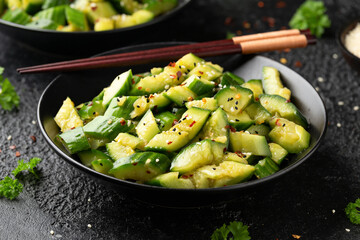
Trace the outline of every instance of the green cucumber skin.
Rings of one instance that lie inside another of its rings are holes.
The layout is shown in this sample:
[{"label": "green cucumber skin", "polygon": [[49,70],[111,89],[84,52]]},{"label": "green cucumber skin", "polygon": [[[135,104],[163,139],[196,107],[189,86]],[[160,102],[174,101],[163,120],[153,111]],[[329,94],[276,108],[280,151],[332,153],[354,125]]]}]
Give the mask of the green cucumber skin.
[{"label": "green cucumber skin", "polygon": [[263,136],[245,133],[246,132],[231,132],[230,135],[230,145],[233,152],[249,152],[253,154],[251,155],[264,156],[271,156],[271,153],[267,142],[265,137]]},{"label": "green cucumber skin", "polygon": [[230,72],[224,72],[222,76],[220,78],[220,83],[223,88],[229,87],[232,86],[238,86],[242,85],[245,81],[240,77]]},{"label": "green cucumber skin", "polygon": [[238,131],[244,130],[253,125],[255,121],[250,118],[246,112],[241,112],[241,113],[236,115],[232,115],[228,114],[227,117],[228,117],[229,125],[233,127]]},{"label": "green cucumber skin", "polygon": [[154,13],[155,16],[159,15],[168,11],[172,9],[178,4],[178,0],[161,0],[163,1],[155,0],[144,0],[144,3],[147,7],[145,9],[150,11]]},{"label": "green cucumber skin", "polygon": [[88,24],[86,17],[84,13],[80,11],[67,6],[65,9],[65,14],[67,21],[81,31],[86,31],[89,29]]},{"label": "green cucumber skin", "polygon": [[91,164],[94,170],[103,174],[109,175],[108,174],[109,170],[113,168],[113,162],[111,160],[107,159],[99,159],[92,161]]},{"label": "green cucumber skin", "polygon": [[186,102],[190,101],[192,101],[188,99],[194,99],[198,96],[195,93],[188,88],[184,86],[177,86],[169,88],[169,91],[165,92],[163,95],[170,100],[180,107],[184,106]]},{"label": "green cucumber skin", "polygon": [[58,24],[48,19],[39,19],[30,23],[26,24],[27,27],[34,28],[42,29],[55,30],[58,28]]},{"label": "green cucumber skin", "polygon": [[171,163],[169,159],[166,155],[160,153],[150,152],[142,152],[140,153],[136,153],[127,157],[121,158],[116,161],[113,166],[109,173],[120,179],[131,179],[141,181],[147,181],[160,174],[164,173],[168,171]]},{"label": "green cucumber skin", "polygon": [[252,102],[253,102],[253,95],[252,91],[246,88],[240,87],[230,87],[228,88],[224,88],[219,91],[214,97],[218,102],[218,105],[226,111],[227,113],[234,114],[240,113],[244,109]]},{"label": "green cucumber skin", "polygon": [[24,10],[17,8],[13,10],[8,9],[2,17],[3,20],[15,23],[22,25],[25,25],[31,22],[31,16],[27,14]]},{"label": "green cucumber skin", "polygon": [[133,103],[140,97],[136,96],[127,96],[126,100],[125,101],[121,107],[120,105],[119,107],[118,102],[116,97],[112,99],[104,114],[104,116],[108,117],[112,116],[126,119],[126,120],[131,119],[130,114],[134,109]]},{"label": "green cucumber skin", "polygon": [[160,130],[157,123],[155,118],[151,110],[148,110],[144,116],[141,119],[139,123],[136,128],[136,132],[140,139],[144,140],[146,143],[150,141],[154,136],[160,132]]},{"label": "green cucumber skin", "polygon": [[63,5],[68,5],[70,4],[70,0],[44,0],[44,4],[43,2],[42,7],[43,10],[53,7]]},{"label": "green cucumber skin", "polygon": [[195,76],[190,76],[192,77],[186,78],[188,79],[184,82],[186,87],[187,87],[197,95],[200,96],[208,93],[210,92],[211,94],[214,87],[215,87],[215,83],[207,80],[201,79]]},{"label": "green cucumber skin", "polygon": [[276,113],[280,115],[280,117],[285,118],[297,124],[302,126],[306,129],[309,125],[306,119],[301,113],[295,105],[284,98],[280,96],[276,95],[273,95],[263,94],[261,95],[260,96],[260,102],[263,107],[269,112],[273,115]]},{"label": "green cucumber skin", "polygon": [[175,115],[168,111],[166,111],[156,115],[155,116],[156,121],[157,119],[158,125],[161,131],[166,131],[170,129],[173,125],[175,120],[177,120],[177,118]]},{"label": "green cucumber skin", "polygon": [[268,135],[270,131],[271,130],[269,126],[263,124],[257,125],[259,124],[256,124],[251,126],[245,130],[251,134],[257,134],[263,136],[265,136],[268,140]]},{"label": "green cucumber skin", "polygon": [[259,161],[255,166],[255,174],[258,179],[263,178],[271,175],[279,171],[279,167],[278,166],[270,157],[267,157],[262,160]]},{"label": "green cucumber skin", "polygon": [[278,144],[274,143],[269,143],[269,147],[271,152],[271,158],[277,165],[281,165],[281,164],[288,154],[287,150],[282,147]]},{"label": "green cucumber skin", "polygon": [[123,96],[128,94],[131,88],[131,85],[133,77],[131,69],[125,72],[124,72],[116,77],[112,82],[108,88],[106,88],[104,92],[103,103],[107,107],[113,98]]},{"label": "green cucumber skin", "polygon": [[83,151],[77,153],[78,156],[83,164],[88,167],[92,167],[91,163],[95,160],[100,159],[106,159],[111,160],[111,159],[108,155],[101,151],[94,149],[91,149]]},{"label": "green cucumber skin", "polygon": [[83,127],[78,127],[76,128],[68,131],[61,134],[57,136],[58,138],[64,146],[69,152],[71,154],[86,150],[90,148],[90,145],[84,132]]},{"label": "green cucumber skin", "polygon": [[226,148],[228,148],[229,142],[229,130],[226,126],[230,125],[229,124],[226,114],[221,108],[218,108],[217,110],[213,112],[209,119],[205,124],[200,134],[200,137],[214,140],[218,137],[226,137],[226,143],[225,141]]},{"label": "green cucumber skin", "polygon": [[86,125],[84,126],[84,130],[85,134],[91,137],[102,139],[107,139],[111,141],[112,140],[121,132],[127,132],[131,129],[133,128],[133,123],[129,126],[127,121],[114,117],[98,116],[91,121]]},{"label": "green cucumber skin", "polygon": [[58,6],[50,8],[43,10],[37,13],[35,16],[36,17],[40,19],[46,19],[51,20],[57,24],[60,25],[65,25],[66,20],[65,17],[65,6]]},{"label": "green cucumber skin", "polygon": [[269,121],[268,120],[270,117],[271,119],[271,114],[258,102],[253,102],[245,108],[246,113],[254,120],[255,120],[256,124],[261,124]]}]

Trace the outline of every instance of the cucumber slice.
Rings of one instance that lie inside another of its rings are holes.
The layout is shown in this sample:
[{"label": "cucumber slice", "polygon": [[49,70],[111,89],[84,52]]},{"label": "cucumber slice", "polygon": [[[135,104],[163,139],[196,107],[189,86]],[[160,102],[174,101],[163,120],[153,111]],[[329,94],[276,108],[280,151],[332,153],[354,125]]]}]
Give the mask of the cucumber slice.
[{"label": "cucumber slice", "polygon": [[94,170],[103,174],[107,174],[108,176],[108,171],[113,168],[113,162],[111,160],[105,159],[98,159],[91,162],[91,163]]},{"label": "cucumber slice", "polygon": [[225,152],[224,157],[224,161],[233,161],[245,164],[248,164],[247,158],[248,160],[251,156],[251,153],[237,153],[229,152]]},{"label": "cucumber slice", "polygon": [[88,31],[89,29],[89,28],[86,16],[85,15],[83,12],[70,7],[66,7],[65,9],[65,13],[67,21],[71,27],[73,27],[75,31]]},{"label": "cucumber slice", "polygon": [[285,158],[288,154],[288,152],[282,147],[278,144],[274,143],[269,143],[269,148],[271,152],[271,159],[278,165],[280,165]]},{"label": "cucumber slice", "polygon": [[144,147],[144,141],[139,138],[132,135],[128,133],[119,133],[117,137],[116,136],[115,141],[120,143],[121,144],[125,146],[129,146],[130,148],[135,149],[137,148],[142,150]]},{"label": "cucumber slice", "polygon": [[104,139],[99,139],[91,137],[88,137],[88,140],[90,145],[92,149],[97,149],[101,147],[104,147],[105,145],[111,141],[112,140]]},{"label": "cucumber slice", "polygon": [[7,10],[2,17],[3,20],[15,23],[22,25],[25,25],[31,22],[31,16],[29,15],[23,10],[19,8],[16,8],[12,10],[13,9],[9,6],[11,8],[7,9]]},{"label": "cucumber slice", "polygon": [[131,119],[131,113],[134,109],[134,103],[140,98],[136,96],[125,96],[120,98],[118,97],[113,98],[104,114],[104,116],[108,117],[112,116],[120,118],[129,119]]},{"label": "cucumber slice", "polygon": [[88,4],[85,11],[89,20],[93,23],[94,23],[100,18],[109,18],[117,14],[116,10],[114,8],[109,1],[93,1]]},{"label": "cucumber slice", "polygon": [[[210,164],[215,164],[219,163],[219,159],[222,159],[223,155],[223,150],[219,155],[214,155],[213,150],[213,145],[215,146],[218,144],[222,146],[222,150],[226,149],[225,144],[217,143],[207,139],[197,143],[194,143],[183,149],[180,152],[173,160],[169,171],[178,172],[182,174],[184,173],[191,172],[203,166]],[[215,152],[218,154],[220,151]]]},{"label": "cucumber slice", "polygon": [[70,154],[72,154],[89,149],[90,145],[82,127],[78,127],[76,128],[68,131],[61,134],[57,136],[60,141]]},{"label": "cucumber slice", "polygon": [[266,110],[270,112],[270,114],[279,116],[280,117],[285,118],[289,120],[306,128],[308,127],[308,123],[306,119],[297,108],[294,104],[288,101],[284,98],[276,95],[271,95],[265,94],[260,96],[260,101],[261,105],[263,105]]},{"label": "cucumber slice", "polygon": [[89,150],[78,152],[77,154],[83,164],[88,167],[92,168],[92,162],[99,159],[106,159],[111,160],[111,158],[103,152],[95,149],[89,149]]},{"label": "cucumber slice", "polygon": [[108,173],[113,174],[116,178],[123,179],[129,179],[144,182],[148,181],[153,178],[161,174],[166,172],[169,168],[170,164],[170,161],[166,155],[160,153],[148,152],[144,152],[140,153],[136,153],[127,157],[121,158],[117,160],[114,164],[113,168]]},{"label": "cucumber slice", "polygon": [[184,86],[173,86],[175,87],[171,87],[168,91],[164,93],[165,98],[166,97],[175,103],[179,106],[184,106],[185,103],[193,100],[198,96],[188,88]]},{"label": "cucumber slice", "polygon": [[145,23],[150,21],[154,18],[154,14],[150,11],[143,9],[144,10],[139,10],[133,13],[132,16],[134,20],[137,25],[140,24]]},{"label": "cucumber slice", "polygon": [[219,66],[217,65],[216,67],[215,65],[208,62],[207,62],[204,64],[198,65],[194,68],[188,73],[188,77],[192,76],[196,76],[200,78],[208,81],[212,81],[216,79],[221,76],[222,72],[222,68]]},{"label": "cucumber slice", "polygon": [[266,94],[274,95],[278,95],[288,100],[290,100],[291,95],[291,91],[287,88],[284,87],[280,79],[280,75],[279,71],[275,68],[271,67],[263,67],[263,87]]},{"label": "cucumber slice", "polygon": [[186,79],[183,83],[184,86],[188,88],[192,91],[197,95],[200,96],[205,94],[212,93],[213,90],[215,86],[215,83],[204,79],[202,79],[196,76],[190,76],[190,77]]},{"label": "cucumber slice", "polygon": [[225,127],[229,124],[227,119],[226,114],[221,108],[218,108],[211,116],[207,122],[205,124],[202,130],[196,139],[197,141],[201,141],[203,139],[208,139],[215,140],[213,141],[224,143],[228,148],[229,138],[229,129]]},{"label": "cucumber slice", "polygon": [[269,134],[269,138],[274,142],[278,144],[284,148],[290,153],[299,153],[309,147],[311,136],[303,127],[283,118],[272,118],[269,123],[272,129]]},{"label": "cucumber slice", "polygon": [[271,114],[258,102],[253,102],[245,108],[246,113],[254,120],[256,124],[261,124],[267,122],[270,117],[271,119]]},{"label": "cucumber slice", "polygon": [[267,157],[262,160],[259,161],[255,166],[255,174],[258,179],[263,178],[273,174],[279,171],[279,167],[277,165],[270,157]]},{"label": "cucumber slice", "polygon": [[192,53],[188,53],[179,59],[176,63],[177,66],[184,66],[187,71],[190,71],[199,64],[204,63],[205,63],[205,60],[201,58],[198,57]]},{"label": "cucumber slice", "polygon": [[232,126],[238,131],[247,129],[250,126],[254,124],[254,120],[252,120],[248,114],[244,111],[245,112],[238,113],[237,115],[227,114],[227,116],[230,126]]},{"label": "cucumber slice", "polygon": [[108,88],[105,89],[103,100],[103,106],[107,106],[114,97],[126,95],[129,91],[131,87],[132,74],[132,70],[128,70],[128,71],[121,74],[116,77]]},{"label": "cucumber slice", "polygon": [[39,12],[34,16],[36,20],[37,19],[47,19],[52,21],[58,25],[65,25],[66,20],[65,17],[65,7],[63,4],[62,6],[58,6],[43,10]]},{"label": "cucumber slice", "polygon": [[182,115],[188,110],[185,108],[179,108],[175,106],[175,107],[172,108],[172,112],[175,116],[177,120],[181,119]]},{"label": "cucumber slice", "polygon": [[244,82],[244,80],[240,77],[230,72],[224,72],[220,78],[220,81],[221,87],[225,88],[227,87],[234,86],[234,87],[242,85]]},{"label": "cucumber slice", "polygon": [[[87,103],[82,104],[80,110],[79,108],[78,113],[80,117],[85,123],[90,121],[97,116],[100,115],[104,114],[105,110],[104,106],[102,105],[102,101],[104,93],[104,91],[103,91],[91,101]],[[77,108],[78,109],[79,105]]]},{"label": "cucumber slice", "polygon": [[65,132],[71,129],[85,125],[83,123],[83,122],[78,114],[72,101],[68,96],[64,101],[61,107],[56,115],[54,119],[57,124],[60,128],[61,132]]},{"label": "cucumber slice", "polygon": [[185,105],[188,109],[192,107],[196,107],[209,110],[212,111],[216,110],[218,108],[217,101],[216,99],[212,98],[203,98],[200,100],[195,100],[188,102],[185,103]]},{"label": "cucumber slice", "polygon": [[231,149],[235,152],[249,152],[253,154],[251,155],[262,156],[271,156],[271,152],[270,152],[268,144],[265,137],[264,136],[256,135],[244,132],[230,132],[230,143]]},{"label": "cucumber slice", "polygon": [[115,29],[115,23],[113,19],[111,18],[107,18],[101,17],[99,18],[98,18],[94,25],[94,31],[104,31],[111,30]]},{"label": "cucumber slice", "polygon": [[27,27],[41,29],[56,30],[58,28],[58,24],[52,21],[53,20],[45,19],[39,19],[30,23],[26,24]]},{"label": "cucumber slice", "polygon": [[140,121],[136,128],[136,132],[140,139],[141,139],[146,143],[148,143],[154,136],[160,132],[160,130],[157,123],[155,118],[151,110],[148,110],[147,112]]},{"label": "cucumber slice", "polygon": [[262,81],[258,79],[252,79],[241,85],[242,87],[250,89],[253,93],[255,99],[259,99],[258,98],[263,92]]},{"label": "cucumber slice", "polygon": [[194,189],[195,187],[190,178],[179,178],[179,173],[177,172],[169,172],[160,175],[154,178],[147,182],[147,184],[152,185],[170,188],[183,189]]},{"label": "cucumber slice", "polygon": [[138,1],[132,0],[110,0],[114,7],[118,12],[123,12],[127,14],[131,14],[138,10],[143,9],[143,4],[139,3]]},{"label": "cucumber slice", "polygon": [[240,87],[231,87],[229,88],[224,88],[219,91],[215,96],[214,98],[218,101],[218,105],[222,108],[228,113],[233,114],[231,115],[236,115],[242,112],[248,104],[252,101],[253,97],[252,91],[248,89]]},{"label": "cucumber slice", "polygon": [[134,106],[133,110],[130,114],[130,118],[135,118],[143,115],[147,110],[152,109],[156,114],[159,109],[160,109],[169,105],[171,102],[167,97],[163,96],[163,93],[156,94],[155,92],[155,94],[151,94],[148,96],[144,96],[140,97],[137,101],[134,102],[133,106]]},{"label": "cucumber slice", "polygon": [[235,184],[246,181],[252,177],[255,171],[255,167],[250,165],[240,163],[232,161],[225,161],[216,166],[217,165],[204,166],[196,171],[205,176],[206,178],[210,179],[212,183],[210,187],[214,187],[214,188],[226,186]]},{"label": "cucumber slice", "polygon": [[123,145],[119,142],[110,142],[112,143],[107,143],[106,146],[107,151],[112,159],[115,161],[123,157],[126,157],[131,155],[135,153],[135,152],[131,147]]},{"label": "cucumber slice", "polygon": [[178,1],[176,0],[161,0],[163,1],[155,0],[144,0],[144,6],[147,6],[144,8],[154,13],[155,16],[159,15],[168,11],[174,8],[175,8],[178,3]]},{"label": "cucumber slice", "polygon": [[174,120],[175,122],[177,120],[176,116],[168,111],[167,111],[156,115],[155,118],[158,125],[161,131],[166,131],[170,129],[174,124]]},{"label": "cucumber slice", "polygon": [[256,135],[266,136],[264,137],[268,138],[268,135],[270,131],[271,130],[269,126],[262,124],[260,125],[253,125],[249,127],[246,131],[252,134],[258,134]]},{"label": "cucumber slice", "polygon": [[205,123],[211,111],[197,108],[191,108],[185,112],[177,124],[175,124],[170,130],[156,134],[145,147],[146,150],[165,151],[174,151],[178,150],[189,142],[193,138],[197,135]]},{"label": "cucumber slice", "polygon": [[44,4],[43,2],[42,8],[43,10],[53,7],[63,5],[68,5],[70,4],[70,0],[44,0]]},{"label": "cucumber slice", "polygon": [[112,140],[121,132],[127,132],[133,127],[132,123],[128,124],[129,122],[123,119],[118,118],[114,117],[98,116],[91,121],[86,125],[84,126],[84,130],[85,134],[91,137],[102,139]]}]

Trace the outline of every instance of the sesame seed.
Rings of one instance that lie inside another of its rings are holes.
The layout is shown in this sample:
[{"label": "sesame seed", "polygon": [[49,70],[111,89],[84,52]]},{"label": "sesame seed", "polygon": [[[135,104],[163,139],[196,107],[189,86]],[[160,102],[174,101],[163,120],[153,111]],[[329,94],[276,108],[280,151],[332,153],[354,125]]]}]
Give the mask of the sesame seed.
[{"label": "sesame seed", "polygon": [[52,230],[50,230],[50,234],[53,235],[54,235],[54,231]]},{"label": "sesame seed", "polygon": [[344,102],[343,101],[339,101],[338,104],[340,106],[344,105]]},{"label": "sesame seed", "polygon": [[320,88],[319,87],[315,87],[316,92],[317,91],[320,91]]},{"label": "sesame seed", "polygon": [[8,141],[9,139],[9,142],[12,138],[12,136],[10,134],[7,138]]},{"label": "sesame seed", "polygon": [[36,123],[35,119],[34,121],[33,119],[32,124],[35,125]]},{"label": "sesame seed", "polygon": [[337,123],[336,126],[340,128],[341,127],[341,123]]},{"label": "sesame seed", "polygon": [[91,200],[92,199],[88,198],[88,202],[91,202]]},{"label": "sesame seed", "polygon": [[332,213],[335,214],[335,210],[333,208]]},{"label": "sesame seed", "polygon": [[156,158],[155,162],[159,162],[161,160],[157,159]]},{"label": "sesame seed", "polygon": [[316,79],[320,82],[324,82],[324,78],[322,77],[318,77],[318,79]]},{"label": "sesame seed", "polygon": [[338,57],[338,56],[335,52],[332,56],[333,59],[337,59]]},{"label": "sesame seed", "polygon": [[347,232],[350,232],[350,229],[345,228],[346,233]]},{"label": "sesame seed", "polygon": [[164,87],[165,89],[169,89],[170,86],[169,85],[165,85]]},{"label": "sesame seed", "polygon": [[353,109],[354,111],[358,111],[359,110],[359,106],[354,106]]},{"label": "sesame seed", "polygon": [[93,226],[90,224],[87,225],[89,229],[90,228]]}]

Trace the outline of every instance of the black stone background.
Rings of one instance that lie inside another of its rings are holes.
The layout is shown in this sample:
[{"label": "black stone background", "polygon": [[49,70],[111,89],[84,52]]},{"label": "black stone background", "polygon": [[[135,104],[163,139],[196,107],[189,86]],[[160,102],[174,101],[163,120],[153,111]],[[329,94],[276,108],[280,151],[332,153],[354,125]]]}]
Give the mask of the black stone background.
[{"label": "black stone background", "polygon": [[[324,140],[315,154],[303,164],[287,175],[254,193],[245,194],[241,199],[224,204],[192,209],[166,209],[140,203],[126,196],[107,190],[63,161],[48,147],[37,126],[31,123],[36,119],[37,102],[41,93],[55,75],[51,74],[19,76],[16,72],[17,67],[37,64],[61,60],[66,58],[40,52],[26,47],[0,33],[0,65],[6,68],[5,74],[15,86],[21,98],[19,111],[6,112],[0,109],[0,178],[5,177],[16,165],[17,160],[23,158],[40,157],[44,160],[39,166],[41,178],[38,182],[28,175],[24,191],[15,202],[0,198],[0,239],[184,239],[209,239],[213,231],[224,223],[237,220],[249,225],[249,231],[253,239],[293,239],[292,234],[300,235],[302,239],[360,239],[360,227],[351,224],[344,214],[344,209],[348,202],[360,197],[359,122],[360,111],[354,111],[352,107],[360,105],[359,88],[360,76],[346,64],[335,41],[335,32],[345,22],[360,15],[359,0],[325,0],[333,24],[316,46],[294,50],[288,53],[271,52],[263,55],[279,61],[282,56],[289,61],[286,65],[299,73],[315,87],[319,87],[319,92],[327,107],[329,122],[328,130]],[[264,8],[258,8],[255,0],[195,0],[187,9],[155,30],[153,34],[134,40],[133,44],[146,42],[165,41],[202,41],[225,38],[227,32],[241,30],[245,33],[258,32],[279,29],[287,24],[293,13],[302,1],[286,0],[287,6],[281,9],[276,8],[276,1],[264,1]],[[276,20],[274,28],[262,20],[263,15],[272,17]],[[251,25],[250,32],[243,27],[243,21],[248,21]],[[224,25],[225,17],[232,17],[233,21],[228,25]],[[36,143],[31,142],[30,135],[34,135],[38,138]],[[302,67],[295,67],[295,61],[301,61]],[[15,151],[21,151],[21,158],[15,157]],[[16,145],[16,150],[10,150],[9,145]],[[343,106],[338,105],[339,100],[345,102]],[[54,236],[50,235],[50,230],[55,231]],[[318,81],[318,77],[322,77],[324,82]],[[332,54],[337,54],[338,58],[334,58]],[[6,140],[11,134],[12,140]]]}]

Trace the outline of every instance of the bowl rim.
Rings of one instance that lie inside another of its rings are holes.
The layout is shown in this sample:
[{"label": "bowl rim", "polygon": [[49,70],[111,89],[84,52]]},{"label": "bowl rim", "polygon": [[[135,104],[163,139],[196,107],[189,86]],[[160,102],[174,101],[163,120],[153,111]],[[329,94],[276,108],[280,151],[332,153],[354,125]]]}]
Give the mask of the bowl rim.
[{"label": "bowl rim", "polygon": [[2,24],[10,27],[17,28],[27,31],[34,32],[52,34],[58,34],[58,33],[66,35],[92,35],[103,34],[107,35],[108,34],[124,32],[136,30],[141,28],[150,26],[151,25],[156,24],[179,12],[180,10],[189,4],[192,0],[180,0],[177,6],[171,10],[167,12],[156,17],[150,21],[140,24],[129,27],[113,29],[112,30],[98,31],[90,30],[92,31],[83,31],[67,32],[52,30],[44,29],[40,29],[27,27],[24,25],[22,25],[4,20],[0,18],[0,25]]},{"label": "bowl rim", "polygon": [[[339,29],[336,33],[336,41],[339,46],[340,46],[341,50],[349,55],[353,58],[358,59],[360,62],[360,57],[359,57],[355,55],[347,49],[345,45],[341,39],[342,34],[344,34],[346,29],[348,28],[352,25],[358,23],[360,24],[360,18],[357,18],[349,21],[344,25],[340,28]],[[349,29],[347,33],[346,34],[351,30]]]},{"label": "bowl rim", "polygon": [[[119,184],[123,187],[128,188],[143,189],[163,192],[190,193],[195,193],[199,194],[204,193],[211,193],[215,194],[221,192],[230,192],[236,190],[240,190],[254,187],[263,183],[271,181],[284,175],[296,168],[311,156],[316,151],[324,137],[327,129],[328,116],[325,104],[323,100],[319,94],[310,83],[299,74],[290,68],[286,66],[284,67],[288,68],[295,74],[302,79],[304,84],[313,89],[319,99],[324,112],[324,127],[320,130],[320,134],[314,145],[307,154],[292,164],[281,169],[277,172],[267,177],[250,181],[227,186],[216,188],[194,189],[182,189],[168,188],[144,184],[141,184],[124,180],[118,179],[114,177],[100,173],[92,169],[87,167],[78,161],[72,158],[59,149],[47,134],[45,129],[41,120],[41,108],[43,101],[43,99],[47,92],[57,80],[63,76],[62,74],[55,77],[42,93],[38,102],[37,111],[37,119],[40,130],[46,141],[55,152],[59,156],[78,169],[86,173],[101,179],[102,180],[115,184]],[[182,44],[178,42],[164,42],[158,43],[152,43],[129,46],[108,51],[96,55],[96,56],[113,53],[127,49],[135,49],[141,47],[148,47],[155,46],[159,44]],[[266,57],[256,55],[245,62],[251,61],[254,58],[260,58],[272,61],[273,62],[278,63],[278,62]]]}]

